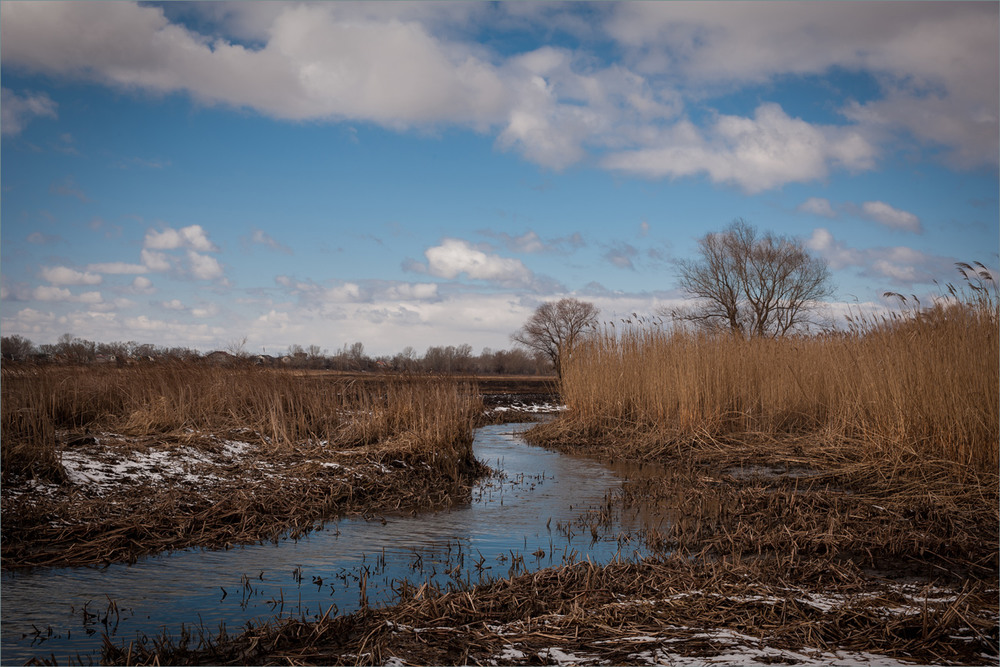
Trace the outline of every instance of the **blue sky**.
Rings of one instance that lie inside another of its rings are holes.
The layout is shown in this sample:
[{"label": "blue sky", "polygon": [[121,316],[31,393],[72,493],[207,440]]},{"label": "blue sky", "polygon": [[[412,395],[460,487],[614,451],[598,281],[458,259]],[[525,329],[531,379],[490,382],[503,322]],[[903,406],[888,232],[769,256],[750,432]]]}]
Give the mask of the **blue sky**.
[{"label": "blue sky", "polygon": [[281,353],[294,343],[335,350],[359,340],[371,355],[442,345],[507,348],[511,334],[540,302],[570,296],[595,302],[606,320],[680,305],[674,261],[691,257],[699,237],[742,217],[761,229],[798,237],[831,267],[837,293],[826,308],[834,319],[850,308],[883,309],[887,290],[928,298],[957,277],[955,261],[998,265],[998,117],[998,4],[993,2],[817,3],[250,3],[0,2],[2,172],[0,330],[49,344],[65,333],[98,341],[134,341],[212,351],[247,337],[247,350]]}]

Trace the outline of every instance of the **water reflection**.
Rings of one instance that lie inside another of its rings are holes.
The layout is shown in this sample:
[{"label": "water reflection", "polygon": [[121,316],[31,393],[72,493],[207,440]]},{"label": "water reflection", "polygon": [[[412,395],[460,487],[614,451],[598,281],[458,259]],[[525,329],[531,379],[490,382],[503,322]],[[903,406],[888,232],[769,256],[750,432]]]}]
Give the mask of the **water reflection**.
[{"label": "water reflection", "polygon": [[2,659],[6,663],[53,655],[61,663],[70,657],[96,661],[103,631],[126,644],[140,633],[177,632],[183,623],[215,632],[223,622],[231,633],[248,622],[261,622],[279,614],[310,617],[352,611],[364,603],[377,604],[390,601],[402,580],[452,588],[587,558],[595,562],[634,557],[643,547],[635,536],[641,527],[636,516],[617,517],[615,496],[623,479],[615,471],[594,461],[530,447],[517,436],[518,427],[507,424],[479,429],[474,446],[476,456],[504,475],[484,480],[474,487],[470,503],[437,512],[408,516],[387,516],[376,520],[342,519],[298,540],[222,551],[184,551],[106,568],[71,568],[2,574]]}]

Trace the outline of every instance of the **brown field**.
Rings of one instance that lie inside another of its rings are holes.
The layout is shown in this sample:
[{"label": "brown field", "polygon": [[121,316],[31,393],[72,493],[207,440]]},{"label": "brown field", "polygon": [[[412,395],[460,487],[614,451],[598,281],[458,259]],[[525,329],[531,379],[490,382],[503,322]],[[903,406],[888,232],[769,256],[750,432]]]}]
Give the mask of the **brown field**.
[{"label": "brown field", "polygon": [[[460,497],[479,468],[471,454],[472,431],[483,410],[473,385],[440,378],[338,378],[251,367],[216,368],[189,364],[159,364],[142,367],[112,368],[4,367],[2,384],[3,560],[4,568],[134,560],[138,555],[191,546],[220,547],[306,532],[324,518],[346,511],[372,512],[430,506]],[[83,466],[71,480],[65,467],[71,462]]]}]

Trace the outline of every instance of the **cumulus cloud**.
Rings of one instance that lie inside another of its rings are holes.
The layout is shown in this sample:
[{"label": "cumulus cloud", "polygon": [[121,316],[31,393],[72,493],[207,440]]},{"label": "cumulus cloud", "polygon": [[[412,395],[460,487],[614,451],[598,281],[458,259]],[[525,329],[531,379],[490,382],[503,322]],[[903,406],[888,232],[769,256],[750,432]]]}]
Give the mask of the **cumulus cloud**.
[{"label": "cumulus cloud", "polygon": [[211,256],[202,254],[189,250],[187,254],[191,274],[194,278],[202,280],[215,280],[224,277],[224,271],[221,265],[217,259]]},{"label": "cumulus cloud", "polygon": [[895,5],[888,3],[809,3],[805,5],[748,2],[729,6],[723,13],[710,3],[621,3],[607,22],[608,30],[629,53],[636,69],[649,76],[661,76],[689,89],[767,81],[783,75],[820,74],[834,68],[875,73],[885,97],[863,103],[849,101],[843,110],[846,116],[866,129],[904,130],[919,139],[947,147],[949,160],[962,167],[997,163],[998,120],[996,110],[1000,64],[998,56],[999,15],[995,5],[934,3]]},{"label": "cumulus cloud", "polygon": [[881,201],[868,201],[861,204],[861,213],[863,217],[891,228],[918,233],[923,232],[920,218],[912,213],[897,209]]},{"label": "cumulus cloud", "polygon": [[[833,169],[870,170],[879,152],[875,142],[891,136],[914,137],[936,148],[958,167],[998,163],[998,10],[993,3],[741,3],[721,12],[710,3],[618,3],[592,10],[602,20],[587,23],[572,5],[551,7],[436,5],[430,8],[417,3],[254,3],[163,7],[122,2],[13,2],[5,4],[0,39],[3,63],[32,72],[94,80],[122,89],[187,93],[201,103],[253,110],[276,119],[369,122],[397,130],[454,124],[494,135],[497,148],[515,150],[537,164],[558,170],[600,155],[606,168],[658,179],[706,175],[714,182],[735,184],[750,193],[825,178]],[[706,126],[694,126],[684,108],[691,101],[711,113],[711,97],[782,78],[822,74],[835,69],[870,74],[880,87],[880,98],[845,101],[842,113],[848,125],[822,125],[791,117],[773,104],[764,104],[750,117],[717,114]],[[591,40],[613,39],[625,56],[623,64],[606,65],[593,53],[549,46],[516,54],[493,52],[470,38],[499,17],[507,27],[530,25],[531,16]],[[56,112],[43,98],[29,105],[37,116]],[[200,34],[175,19],[197,12]]]},{"label": "cumulus cloud", "polygon": [[859,205],[852,202],[843,202],[835,207],[828,199],[815,197],[807,199],[795,209],[802,212],[829,218],[837,218],[841,212],[858,216],[890,228],[921,234],[923,230],[919,217],[912,213],[898,209],[882,201],[867,201]]},{"label": "cumulus cloud", "polygon": [[[225,281],[225,271],[218,259],[205,253],[218,251],[218,247],[210,241],[206,232],[200,225],[191,225],[178,229],[167,227],[161,230],[148,229],[145,235],[140,255],[141,265],[114,264],[103,265],[121,272],[139,272],[140,268],[153,272],[171,272],[178,277],[189,277],[198,280],[216,280]],[[183,256],[167,253],[176,250],[184,250]]]},{"label": "cumulus cloud", "polygon": [[414,283],[394,281],[374,280],[344,281],[323,285],[310,280],[298,280],[285,275],[275,276],[275,282],[278,286],[287,290],[289,294],[296,296],[304,303],[319,304],[333,304],[346,302],[357,303],[372,303],[390,301],[404,301],[431,300],[438,297],[438,285],[434,283]]},{"label": "cumulus cloud", "polygon": [[133,291],[137,293],[150,293],[154,290],[152,281],[148,278],[144,276],[137,276],[133,281],[131,286]]},{"label": "cumulus cloud", "polygon": [[792,182],[808,182],[827,177],[832,165],[856,171],[874,168],[876,149],[858,132],[843,127],[814,125],[787,115],[778,104],[767,103],[759,106],[752,119],[722,114],[703,132],[687,120],[675,125],[667,135],[650,147],[611,153],[603,161],[604,166],[610,169],[653,178],[687,176],[705,173],[713,182],[736,184],[748,193],[756,193]]},{"label": "cumulus cloud", "polygon": [[73,294],[69,289],[51,286],[37,286],[31,293],[31,298],[40,301],[65,302],[91,304],[102,304],[102,298],[101,293],[97,291],[84,292],[79,294]]},{"label": "cumulus cloud", "polygon": [[55,285],[96,285],[101,283],[102,279],[101,275],[87,271],[83,272],[67,267],[59,266],[57,267],[41,267],[41,274],[42,278]]},{"label": "cumulus cloud", "polygon": [[163,307],[170,310],[181,311],[186,310],[186,307],[180,300],[175,298],[168,301],[164,301],[159,304]]},{"label": "cumulus cloud", "polygon": [[519,260],[488,253],[478,249],[468,242],[460,239],[446,238],[441,244],[427,249],[425,255],[428,261],[424,269],[429,274],[448,279],[454,279],[463,274],[474,280],[482,280],[510,286],[527,286],[531,284],[534,277],[533,273]]},{"label": "cumulus cloud", "polygon": [[169,271],[172,267],[170,260],[166,254],[145,249],[143,249],[140,254],[141,260],[143,264],[149,271],[158,272],[162,272]]},{"label": "cumulus cloud", "polygon": [[0,93],[0,128],[4,136],[15,136],[21,133],[30,121],[39,117],[57,118],[57,105],[47,94],[30,92],[20,95],[7,88],[1,88]]},{"label": "cumulus cloud", "polygon": [[863,275],[890,280],[894,283],[902,285],[910,285],[918,283],[929,283],[935,280],[947,279],[954,270],[954,259],[926,253],[910,247],[902,246],[869,248],[865,249],[853,248],[838,240],[826,228],[816,228],[805,243],[806,247],[824,258],[832,269],[841,269],[852,266],[858,267]]},{"label": "cumulus cloud", "polygon": [[96,263],[87,265],[87,270],[107,274],[143,274],[148,272],[150,268],[144,264],[132,264],[124,262],[111,262],[109,263]]},{"label": "cumulus cloud", "polygon": [[145,236],[143,245],[145,249],[160,250],[167,250],[185,248],[202,252],[217,251],[218,249],[208,238],[206,233],[200,225],[193,225],[179,229],[166,228],[162,231],[148,230]]},{"label": "cumulus cloud", "polygon": [[190,308],[190,312],[193,317],[202,318],[206,318],[213,317],[219,314],[220,310],[219,305],[212,303]]}]

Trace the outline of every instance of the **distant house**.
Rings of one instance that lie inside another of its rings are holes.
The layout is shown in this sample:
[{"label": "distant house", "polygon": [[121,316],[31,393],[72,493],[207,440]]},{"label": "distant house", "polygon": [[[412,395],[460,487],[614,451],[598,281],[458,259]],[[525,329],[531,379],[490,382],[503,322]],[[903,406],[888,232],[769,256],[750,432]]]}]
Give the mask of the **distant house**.
[{"label": "distant house", "polygon": [[229,365],[236,361],[236,357],[233,355],[225,351],[215,351],[205,355],[204,360],[209,363],[217,365]]}]

